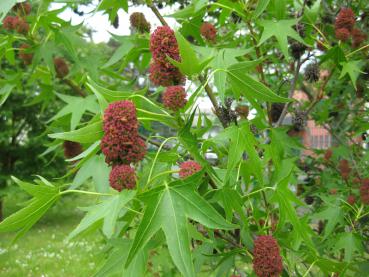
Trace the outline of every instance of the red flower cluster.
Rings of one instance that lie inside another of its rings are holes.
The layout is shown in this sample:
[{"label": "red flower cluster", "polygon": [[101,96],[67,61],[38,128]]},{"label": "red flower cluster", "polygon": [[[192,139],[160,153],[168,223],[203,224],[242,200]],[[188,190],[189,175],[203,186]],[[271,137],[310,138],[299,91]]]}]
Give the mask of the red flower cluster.
[{"label": "red flower cluster", "polygon": [[135,163],[143,159],[146,153],[146,149],[145,142],[139,137],[138,130],[138,124],[135,105],[131,101],[125,100],[112,103],[108,106],[104,113],[103,128],[105,133],[101,143],[101,148],[107,163],[115,165],[118,164],[126,164]]},{"label": "red flower cluster", "polygon": [[131,26],[139,32],[141,33],[145,33],[150,32],[151,25],[150,24],[146,19],[143,13],[139,12],[135,12],[131,14],[130,19]]},{"label": "red flower cluster", "polygon": [[168,86],[181,84],[185,81],[184,77],[178,68],[177,68],[168,61],[167,56],[177,61],[180,61],[180,58],[178,44],[173,31],[170,27],[166,26],[162,26],[157,28],[151,36],[150,41],[150,50],[153,56],[153,60],[150,66],[149,73],[150,71],[150,79],[154,85]]},{"label": "red flower cluster", "polygon": [[341,175],[343,179],[347,180],[351,171],[351,168],[348,161],[344,159],[345,160],[341,160],[338,167]]},{"label": "red flower cluster", "polygon": [[350,31],[347,29],[345,28],[335,29],[335,34],[336,38],[342,41],[345,41],[349,39],[350,35]]},{"label": "red flower cluster", "polygon": [[354,205],[356,201],[356,199],[354,195],[349,195],[347,199],[347,201],[350,205]]},{"label": "red flower cluster", "polygon": [[367,35],[359,29],[355,28],[354,27],[356,21],[354,12],[353,12],[351,8],[342,8],[336,18],[335,25],[335,30],[336,38],[340,40],[344,41],[348,40],[351,35],[352,37],[352,47],[356,48],[360,46],[361,43],[367,39]]},{"label": "red flower cluster", "polygon": [[17,16],[8,16],[4,18],[3,22],[3,26],[5,30],[11,31],[16,30],[18,33],[23,34],[27,34],[29,30],[29,25],[24,19],[20,18]]},{"label": "red flower cluster", "polygon": [[255,239],[254,244],[254,248],[253,255],[254,253],[253,263],[253,267],[257,276],[262,277],[276,277],[280,275],[283,269],[282,259],[280,255],[280,251],[278,243],[272,236],[260,236]]},{"label": "red flower cluster", "polygon": [[184,179],[198,172],[202,169],[201,165],[194,161],[188,161],[181,163],[180,168],[179,175],[181,179]]},{"label": "red flower cluster", "polygon": [[324,159],[327,161],[329,161],[331,158],[333,154],[333,153],[332,149],[327,149],[324,155]]},{"label": "red flower cluster", "polygon": [[78,155],[83,152],[83,150],[81,144],[76,142],[68,141],[64,141],[63,146],[64,150],[64,154],[65,158],[70,159],[77,156]]},{"label": "red flower cluster", "polygon": [[123,189],[134,189],[136,185],[136,179],[135,170],[128,165],[118,165],[114,166],[111,172],[110,171],[109,180],[110,186],[114,189],[118,191],[120,191]]},{"label": "red flower cluster", "polygon": [[200,32],[203,37],[208,41],[210,42],[215,43],[216,39],[217,30],[216,29],[213,24],[206,22],[205,22],[201,25],[200,30]]},{"label": "red flower cluster", "polygon": [[13,10],[23,16],[28,15],[31,13],[31,4],[28,2],[24,2],[22,3],[17,3],[13,8]]},{"label": "red flower cluster", "polygon": [[366,34],[359,29],[355,28],[356,29],[353,29],[351,34],[352,36],[352,47],[355,48],[359,47],[361,43],[365,41],[367,38],[367,34]]},{"label": "red flower cluster", "polygon": [[57,77],[61,79],[65,78],[69,73],[69,68],[66,62],[63,58],[54,58],[54,65]]},{"label": "red flower cluster", "polygon": [[360,192],[361,202],[364,204],[369,205],[369,178],[367,178],[362,180],[362,183],[360,187]]},{"label": "red flower cluster", "polygon": [[181,86],[169,86],[171,87],[167,87],[163,95],[163,105],[171,110],[176,111],[184,107],[187,102],[185,89]]},{"label": "red flower cluster", "polygon": [[33,54],[29,52],[29,50],[30,46],[27,44],[22,44],[20,47],[19,53],[19,57],[22,61],[23,59],[24,64],[28,65],[32,63],[33,55]]}]

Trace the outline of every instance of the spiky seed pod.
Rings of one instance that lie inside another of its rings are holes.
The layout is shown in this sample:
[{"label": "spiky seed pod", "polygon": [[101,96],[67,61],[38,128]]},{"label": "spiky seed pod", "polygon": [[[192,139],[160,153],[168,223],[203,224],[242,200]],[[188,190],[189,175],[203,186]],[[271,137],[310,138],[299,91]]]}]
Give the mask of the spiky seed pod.
[{"label": "spiky seed pod", "polygon": [[290,44],[290,50],[292,57],[296,60],[297,60],[303,55],[307,48],[304,44],[301,43],[296,41],[292,41]]},{"label": "spiky seed pod", "polygon": [[135,170],[131,167],[128,165],[117,165],[112,168],[112,169],[109,176],[109,182],[111,187],[116,190],[120,192],[124,189],[126,189],[130,190],[135,188],[136,186],[136,179]]},{"label": "spiky seed pod", "polygon": [[312,196],[306,196],[304,200],[307,205],[310,205],[314,203],[314,197]]},{"label": "spiky seed pod", "polygon": [[56,73],[56,76],[61,79],[65,78],[69,73],[69,68],[66,62],[63,58],[57,57],[59,58],[54,58],[54,60],[53,60]]},{"label": "spiky seed pod", "polygon": [[180,168],[179,175],[181,179],[184,179],[198,172],[202,169],[201,165],[194,161],[187,161],[180,164]]},{"label": "spiky seed pod", "polygon": [[318,234],[321,234],[323,231],[325,226],[324,222],[320,220],[318,223],[318,229],[317,230]]},{"label": "spiky seed pod", "polygon": [[355,48],[359,47],[363,41],[364,42],[367,38],[367,34],[366,34],[359,29],[355,28],[356,29],[353,29],[351,34],[352,36],[352,47]]},{"label": "spiky seed pod", "polygon": [[335,35],[337,39],[343,41],[347,41],[349,39],[350,35],[350,31],[348,29],[344,28],[339,28],[341,29],[336,29],[335,31]]},{"label": "spiky seed pod", "polygon": [[277,277],[281,275],[283,268],[282,259],[280,255],[280,251],[278,243],[273,237],[268,235],[269,236],[259,236],[254,240],[253,263],[253,267],[255,272],[257,276],[262,277]]},{"label": "spiky seed pod", "polygon": [[338,14],[335,21],[335,28],[336,30],[344,28],[348,30],[350,32],[353,28],[355,24],[356,18],[355,20],[355,15],[351,8],[342,8]]},{"label": "spiky seed pod", "polygon": [[318,63],[310,63],[306,68],[304,74],[304,76],[305,80],[311,83],[317,82],[319,79],[320,75],[320,71]]},{"label": "spiky seed pod", "polygon": [[140,33],[146,33],[150,32],[151,25],[150,24],[146,19],[143,13],[139,12],[135,12],[131,14],[130,19],[131,26],[135,29]]},{"label": "spiky seed pod", "polygon": [[2,23],[3,23],[3,25],[4,29],[10,31],[15,30],[18,24],[19,18],[15,16],[8,16],[6,17],[5,17]]},{"label": "spiky seed pod", "polygon": [[203,37],[208,41],[214,43],[216,42],[216,39],[217,31],[213,24],[212,24],[208,22],[204,22],[201,26],[200,28],[200,32]]},{"label": "spiky seed pod", "polygon": [[329,192],[330,194],[335,195],[336,195],[338,190],[336,188],[332,188]]},{"label": "spiky seed pod", "polygon": [[321,51],[325,51],[327,49],[323,42],[324,41],[318,40],[316,44],[318,50],[319,49]]},{"label": "spiky seed pod", "polygon": [[273,123],[277,122],[281,115],[284,107],[284,104],[282,103],[272,103],[271,108],[271,118]]},{"label": "spiky seed pod", "polygon": [[233,99],[228,97],[228,98],[225,99],[225,101],[224,105],[220,103],[219,105],[219,109],[217,110],[217,114],[219,118],[223,123],[223,124],[227,125],[232,122],[235,122],[237,119],[237,115],[235,111],[233,111],[231,107],[233,102]]},{"label": "spiky seed pod", "polygon": [[138,123],[135,104],[129,100],[123,100],[117,101],[109,104],[109,106],[105,109],[103,119],[103,129],[105,133],[109,133],[111,137],[113,135],[120,137],[120,138],[132,136],[137,136]]},{"label": "spiky seed pod", "polygon": [[306,112],[302,111],[296,111],[292,119],[292,121],[293,127],[295,131],[301,131],[305,129],[307,122],[307,116]]},{"label": "spiky seed pod", "polygon": [[113,24],[112,24],[115,29],[117,29],[119,26],[119,17],[117,14],[116,17],[114,19]]},{"label": "spiky seed pod", "polygon": [[364,204],[369,205],[369,178],[367,178],[362,180],[362,183],[360,187],[360,194],[361,202]]},{"label": "spiky seed pod", "polygon": [[33,54],[29,52],[30,45],[26,44],[22,44],[19,48],[19,58],[23,61],[25,65],[28,65],[32,63],[33,55]]},{"label": "spiky seed pod", "polygon": [[151,34],[150,41],[150,50],[152,54],[154,60],[161,63],[165,65],[171,65],[171,63],[167,60],[167,56],[177,61],[180,61],[180,58],[178,44],[174,32],[170,27],[166,26],[160,26]]},{"label": "spiky seed pod", "polygon": [[305,37],[305,25],[301,23],[298,23],[298,24],[294,26],[294,28],[299,35],[303,38]]},{"label": "spiky seed pod", "polygon": [[354,195],[350,195],[347,197],[347,201],[350,205],[354,205],[356,201],[356,197]]},{"label": "spiky seed pod", "polygon": [[185,106],[187,102],[185,89],[181,86],[170,86],[168,87],[167,87],[163,95],[163,102],[164,106],[173,111],[177,111]]},{"label": "spiky seed pod", "polygon": [[154,85],[167,87],[168,86],[183,85],[185,82],[185,77],[179,70],[179,69],[174,66],[170,64],[165,64],[158,62],[154,60],[150,65],[149,71],[150,75],[149,76],[150,80]]},{"label": "spiky seed pod", "polygon": [[333,150],[330,148],[328,149],[327,149],[324,155],[324,159],[327,161],[329,161],[331,158],[333,154]]},{"label": "spiky seed pod", "polygon": [[31,12],[31,4],[28,2],[25,2],[21,3],[17,3],[13,8],[13,10],[22,16],[25,16],[30,14]]},{"label": "spiky seed pod", "polygon": [[236,111],[237,115],[244,119],[246,119],[248,117],[249,113],[249,107],[246,105],[239,105],[236,107]]},{"label": "spiky seed pod", "polygon": [[83,149],[80,143],[69,141],[65,141],[63,142],[64,154],[65,158],[69,159],[73,158],[77,156],[83,152]]},{"label": "spiky seed pod", "polygon": [[353,183],[356,184],[361,184],[361,179],[357,177],[356,176],[353,180]]}]

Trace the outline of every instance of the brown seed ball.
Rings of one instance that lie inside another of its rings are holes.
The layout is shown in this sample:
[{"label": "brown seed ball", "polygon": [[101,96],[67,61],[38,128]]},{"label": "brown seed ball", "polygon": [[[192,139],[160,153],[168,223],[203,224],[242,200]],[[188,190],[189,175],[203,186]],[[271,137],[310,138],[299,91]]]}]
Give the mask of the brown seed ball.
[{"label": "brown seed ball", "polygon": [[280,255],[280,251],[278,243],[272,236],[260,236],[255,239],[254,243],[253,258],[253,267],[255,272],[257,276],[262,277],[267,277],[271,276],[275,277],[280,276],[283,270],[282,258]]},{"label": "brown seed ball", "polygon": [[113,189],[114,189],[120,192],[124,189],[134,189],[136,186],[136,179],[135,170],[128,165],[115,165],[110,173],[109,179],[110,185]]},{"label": "brown seed ball", "polygon": [[356,201],[356,199],[354,195],[349,195],[347,199],[347,201],[350,205],[354,205]]},{"label": "brown seed ball", "polygon": [[57,78],[64,79],[69,73],[69,68],[66,62],[63,58],[54,58],[54,64]]},{"label": "brown seed ball", "polygon": [[26,44],[22,44],[20,47],[19,54],[18,54],[20,59],[23,60],[24,64],[27,65],[32,64],[33,54],[29,52],[30,45]]}]

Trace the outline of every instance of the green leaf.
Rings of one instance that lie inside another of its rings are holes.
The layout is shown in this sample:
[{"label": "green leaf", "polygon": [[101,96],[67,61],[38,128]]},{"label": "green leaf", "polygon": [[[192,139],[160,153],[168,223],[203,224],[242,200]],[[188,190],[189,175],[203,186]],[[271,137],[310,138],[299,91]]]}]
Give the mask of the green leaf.
[{"label": "green leaf", "polygon": [[296,19],[291,20],[281,20],[277,21],[269,20],[264,20],[260,22],[264,29],[260,40],[258,44],[259,46],[265,42],[265,41],[274,36],[276,38],[280,48],[285,57],[287,58],[289,57],[288,48],[288,37],[292,38],[303,44],[308,45],[304,41],[292,27],[299,21]]},{"label": "green leaf", "polygon": [[292,192],[288,188],[288,184],[291,176],[292,168],[290,174],[278,183],[275,192],[274,197],[276,198],[279,205],[280,219],[279,226],[285,223],[283,219],[288,219],[291,223],[293,225],[293,229],[299,239],[303,240],[307,246],[309,246],[312,250],[315,249],[312,241],[309,235],[309,231],[306,226],[302,224],[302,222],[298,216],[295,209],[291,204],[296,201],[296,198]]},{"label": "green leaf", "polygon": [[253,15],[252,17],[254,18],[258,18],[263,12],[267,7],[270,1],[271,0],[259,0],[256,7],[255,12],[254,10]]},{"label": "green leaf", "polygon": [[343,222],[344,216],[343,212],[340,207],[335,205],[329,204],[329,206],[322,211],[314,215],[314,219],[327,220],[327,224],[325,226],[323,239],[327,239],[329,235],[333,232],[335,227],[338,223]]},{"label": "green leaf", "polygon": [[16,86],[12,84],[5,84],[5,86],[3,86],[0,90],[0,108],[3,105],[11,93],[13,89]]},{"label": "green leaf", "polygon": [[174,60],[167,56],[168,60],[175,66],[179,68],[184,75],[191,76],[195,75],[201,72],[211,61],[212,57],[209,58],[202,61],[199,61],[194,50],[192,48],[190,43],[176,30],[175,35],[178,43],[181,60],[181,62]]},{"label": "green leaf", "polygon": [[341,65],[343,66],[342,69],[339,79],[343,78],[346,74],[348,74],[355,89],[357,89],[356,84],[357,79],[360,73],[363,73],[360,69],[363,63],[361,60],[353,60],[355,61],[342,62]]},{"label": "green leaf", "polygon": [[126,56],[129,52],[134,46],[134,45],[131,40],[131,38],[130,36],[126,36],[120,39],[123,40],[122,43],[110,58],[102,67],[102,68],[106,68],[116,63]]},{"label": "green leaf", "polygon": [[191,253],[187,219],[189,217],[199,222],[207,227],[215,229],[232,229],[237,226],[229,223],[207,202],[200,196],[188,182],[182,181],[175,181],[168,185],[156,188],[149,192],[146,198],[147,206],[142,220],[138,228],[134,241],[130,250],[126,265],[128,266],[139,250],[143,248],[153,235],[161,228],[164,232],[172,259],[179,270],[184,276],[195,276]]},{"label": "green leaf", "polygon": [[351,232],[347,232],[339,235],[339,238],[334,247],[337,250],[344,249],[345,253],[344,258],[344,260],[350,262],[352,259],[354,252],[356,252],[362,255],[364,252],[364,248],[362,242],[360,238],[361,237],[356,234]]},{"label": "green leaf", "polygon": [[136,192],[133,190],[125,190],[120,193],[114,196],[105,198],[103,202],[96,205],[82,209],[88,212],[76,228],[70,233],[67,239],[69,240],[75,237],[79,234],[85,231],[96,224],[101,222],[103,227],[102,228],[103,233],[109,238],[113,236],[115,232],[116,224],[117,219],[122,210],[127,211],[124,207],[129,202],[134,198]]},{"label": "green leaf", "polygon": [[42,178],[37,185],[33,185],[29,183],[23,182],[13,177],[13,180],[17,182],[20,186],[23,189],[34,197],[29,201],[27,206],[16,212],[3,220],[0,224],[0,232],[18,232],[16,238],[18,238],[26,233],[46,212],[57,200],[59,197],[59,189],[50,184],[49,182]]},{"label": "green leaf", "polygon": [[105,163],[105,159],[103,155],[96,155],[91,158],[85,163],[83,165],[80,169],[76,175],[70,188],[73,189],[77,188],[83,184],[87,180],[88,180],[91,176],[95,184],[96,191],[101,192],[107,192],[109,189],[109,176],[110,170],[109,166]]},{"label": "green leaf", "polygon": [[0,21],[1,23],[7,14],[16,3],[18,1],[14,0],[1,0],[0,5]]},{"label": "green leaf", "polygon": [[96,141],[101,139],[103,135],[102,122],[101,120],[98,121],[90,124],[85,127],[75,130],[68,132],[49,134],[48,136],[55,139],[59,139],[77,142],[82,143],[95,143]]},{"label": "green leaf", "polygon": [[49,120],[49,122],[69,114],[71,114],[71,130],[75,129],[79,123],[85,111],[89,111],[93,113],[97,113],[98,109],[98,105],[97,105],[95,96],[91,95],[84,98],[80,97],[76,97],[67,95],[57,94],[58,97],[68,104],[61,109],[58,113]]},{"label": "green leaf", "polygon": [[110,244],[114,245],[105,263],[94,276],[97,277],[115,276],[134,277],[138,277],[145,276],[146,269],[148,256],[145,252],[147,252],[147,249],[144,249],[138,253],[138,254],[127,269],[124,266],[128,255],[128,251],[125,251],[131,247],[132,242],[126,239],[116,239],[110,242]]},{"label": "green leaf", "polygon": [[259,82],[245,73],[243,69],[239,68],[239,65],[236,64],[229,67],[227,73],[228,71],[228,78],[231,84],[233,90],[237,93],[243,95],[250,100],[257,99],[262,101],[275,102],[289,102],[293,100],[279,96],[263,84]]}]

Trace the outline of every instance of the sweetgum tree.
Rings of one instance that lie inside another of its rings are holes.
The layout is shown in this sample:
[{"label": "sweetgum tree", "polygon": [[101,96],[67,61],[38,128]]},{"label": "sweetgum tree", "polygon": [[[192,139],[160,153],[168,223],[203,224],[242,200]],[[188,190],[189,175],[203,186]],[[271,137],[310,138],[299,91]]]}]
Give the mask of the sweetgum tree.
[{"label": "sweetgum tree", "polygon": [[[160,7],[179,3],[134,2],[105,0],[94,3],[95,10],[107,13],[112,24],[119,27],[118,11],[122,8],[131,20],[132,36],[114,36],[114,54],[85,40],[91,32],[82,25],[73,26],[57,15],[69,7],[79,14],[79,7],[89,1],[65,1],[65,7],[50,11],[50,1],[18,2],[14,0],[0,2],[1,25],[1,103],[12,104],[13,89],[26,80],[32,80],[34,88],[29,95],[47,106],[51,96],[62,101],[62,106],[49,120],[45,132],[49,138],[47,153],[63,150],[71,167],[63,185],[39,176],[33,184],[13,177],[14,181],[32,197],[26,206],[0,223],[0,232],[16,232],[16,239],[25,234],[59,198],[75,193],[99,197],[95,206],[86,207],[86,215],[67,239],[76,239],[87,232],[100,231],[106,239],[106,257],[95,271],[98,276],[365,276],[368,268],[368,248],[369,182],[367,141],[368,117],[368,39],[369,11],[366,1],[296,1],[282,0],[232,1],[226,0],[181,2],[179,10],[173,14],[161,14]],[[302,155],[301,136],[308,131],[306,120],[313,120],[332,135],[332,147],[326,151],[308,145],[309,155]],[[130,6],[139,4],[147,5],[162,25],[156,27],[140,12],[130,13]],[[212,106],[212,114],[207,113],[198,100],[206,98]],[[83,190],[82,184],[91,179],[96,187],[93,191]],[[306,95],[306,100],[294,100],[296,90]],[[167,24],[167,17],[174,18],[178,23],[176,28]],[[17,71],[8,72],[3,70],[8,64],[17,67]],[[170,130],[171,136],[160,136],[164,127]]]}]

